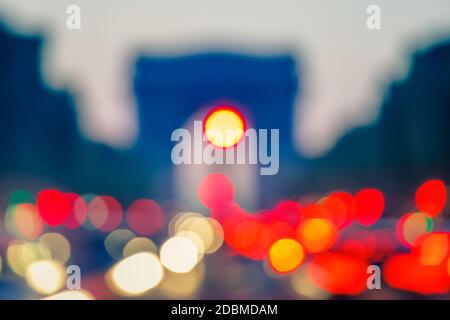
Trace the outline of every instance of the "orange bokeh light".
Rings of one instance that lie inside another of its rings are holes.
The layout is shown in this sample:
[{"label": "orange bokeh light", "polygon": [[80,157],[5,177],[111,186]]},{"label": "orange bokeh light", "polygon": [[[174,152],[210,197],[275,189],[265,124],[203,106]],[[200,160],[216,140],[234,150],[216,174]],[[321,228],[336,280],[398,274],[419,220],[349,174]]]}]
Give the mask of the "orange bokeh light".
[{"label": "orange bokeh light", "polygon": [[279,273],[285,273],[290,272],[294,270],[300,266],[303,261],[305,256],[303,248],[300,243],[293,239],[285,238],[277,241],[270,247],[269,254],[269,263],[273,270]]},{"label": "orange bokeh light", "polygon": [[42,234],[44,229],[44,225],[42,220],[35,205],[27,203],[18,204],[15,208],[15,213],[14,218],[17,230],[20,232],[23,237],[29,240],[35,239]]},{"label": "orange bokeh light", "polygon": [[252,218],[249,218],[238,224],[234,230],[232,239],[234,247],[239,253],[248,258],[257,260],[262,259],[266,256],[271,240],[271,236],[270,229],[264,224],[259,222]]},{"label": "orange bokeh light", "polygon": [[436,266],[445,262],[450,253],[450,233],[445,233],[443,232],[439,233],[434,233],[426,234],[418,238],[414,244],[412,252],[419,260],[422,265],[429,266]]},{"label": "orange bokeh light", "polygon": [[297,229],[297,237],[308,252],[315,253],[323,252],[331,248],[335,243],[338,237],[338,233],[337,229],[333,223],[326,219],[314,218],[305,220]]},{"label": "orange bokeh light", "polygon": [[447,270],[449,278],[450,281],[450,256],[447,261]]}]

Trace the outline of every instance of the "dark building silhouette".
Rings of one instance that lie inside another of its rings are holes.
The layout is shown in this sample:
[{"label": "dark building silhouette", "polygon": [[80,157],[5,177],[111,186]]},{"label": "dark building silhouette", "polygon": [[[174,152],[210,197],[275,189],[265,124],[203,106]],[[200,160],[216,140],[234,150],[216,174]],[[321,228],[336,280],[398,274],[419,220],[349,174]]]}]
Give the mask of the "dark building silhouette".
[{"label": "dark building silhouette", "polygon": [[[210,53],[171,58],[147,57],[138,60],[136,66],[135,89],[139,110],[140,135],[137,146],[141,156],[153,164],[148,170],[167,172],[163,180],[159,179],[157,192],[164,198],[170,198],[173,189],[170,183],[172,169],[171,150],[175,143],[169,140],[174,129],[185,127],[186,121],[202,108],[210,108],[224,103],[232,105],[239,109],[255,129],[280,129],[280,172],[274,176],[262,176],[260,180],[261,198],[270,202],[281,196],[277,191],[285,178],[289,176],[289,170],[298,158],[293,149],[292,132],[293,103],[297,93],[298,81],[296,74],[297,69],[293,58],[288,55],[279,56],[259,57],[220,53]],[[200,118],[194,120],[205,120]]]},{"label": "dark building silhouette", "polygon": [[354,189],[369,185],[378,186],[387,191],[396,191],[403,190],[410,193],[421,183],[427,179],[440,178],[448,183],[450,179],[450,42],[446,41],[421,51],[413,55],[410,71],[406,78],[389,86],[382,105],[379,118],[374,124],[352,130],[339,141],[329,154],[320,159],[311,161],[307,181],[311,182],[308,186],[317,189],[341,188]]},{"label": "dark building silhouette", "polygon": [[76,121],[76,116],[70,92],[56,91],[46,86],[41,75],[41,50],[44,40],[39,37],[18,36],[10,32],[4,27],[0,27],[0,177],[7,178],[9,182],[19,178],[27,185],[16,184],[16,187],[26,188],[36,183],[41,184],[41,188],[49,186],[82,193],[87,192],[113,195],[126,202],[138,195],[142,197],[145,193],[144,183],[139,183],[141,175],[130,152],[120,152],[103,145],[88,142],[80,135]]},{"label": "dark building silhouette", "polygon": [[43,84],[40,73],[40,68],[42,39],[14,36],[0,29],[0,128],[1,132],[0,139],[1,152],[0,163],[0,172],[7,173],[12,172],[21,173],[25,172],[38,176],[46,176],[50,174],[65,180],[69,178],[67,170],[63,170],[65,166],[71,165],[77,148],[77,143],[79,139],[75,123],[75,115],[73,111],[70,98],[67,93],[52,91]]}]

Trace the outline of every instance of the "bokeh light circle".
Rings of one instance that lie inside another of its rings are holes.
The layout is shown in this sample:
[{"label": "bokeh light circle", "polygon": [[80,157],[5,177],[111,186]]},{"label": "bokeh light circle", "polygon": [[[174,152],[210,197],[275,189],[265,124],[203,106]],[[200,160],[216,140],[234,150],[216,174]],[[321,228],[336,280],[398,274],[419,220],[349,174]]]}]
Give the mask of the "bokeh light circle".
[{"label": "bokeh light circle", "polygon": [[69,202],[63,193],[57,190],[51,189],[47,190],[40,191],[37,197],[37,206],[40,214],[44,221],[49,225],[53,227],[63,224],[69,216],[71,211],[71,207]]},{"label": "bokeh light circle", "polygon": [[35,239],[41,235],[44,229],[44,224],[41,218],[35,205],[27,203],[22,203],[9,208],[8,210],[14,210],[9,212],[13,214],[13,219],[15,224],[15,228],[20,234],[24,239],[31,240]]},{"label": "bokeh light circle", "polygon": [[25,277],[28,266],[37,261],[43,260],[47,260],[51,259],[51,253],[49,249],[41,243],[37,242],[32,242],[18,241],[16,240],[9,243],[7,248],[6,255],[6,259],[11,270],[16,274],[22,277]]},{"label": "bokeh light circle", "polygon": [[123,249],[123,257],[128,257],[137,253],[143,252],[147,252],[156,254],[158,253],[158,249],[155,243],[151,240],[147,238],[143,237],[137,237],[132,239],[127,243]]},{"label": "bokeh light circle", "polygon": [[400,218],[396,226],[396,233],[397,237],[403,245],[407,247],[411,247],[415,241],[417,239],[421,236],[432,231],[433,229],[433,220],[427,215],[423,213],[419,212],[409,213]]},{"label": "bokeh light circle", "polygon": [[87,205],[86,201],[82,197],[75,193],[65,193],[65,197],[66,197],[70,205],[70,213],[63,225],[69,229],[75,229],[81,226],[85,221],[87,217]]},{"label": "bokeh light circle", "polygon": [[131,229],[137,234],[141,236],[147,236],[151,235],[156,232],[160,229],[163,223],[164,219],[164,215],[163,211],[159,205],[154,201],[146,199],[140,199],[133,202],[128,209],[127,212],[126,220]]},{"label": "bokeh light circle", "polygon": [[223,209],[227,207],[232,203],[234,195],[234,189],[233,184],[229,178],[222,174],[209,174],[201,180],[198,189],[198,196],[202,204],[206,207],[210,209]]},{"label": "bokeh light circle", "polygon": [[39,293],[44,294],[51,294],[59,290],[63,287],[65,280],[65,270],[62,264],[57,261],[53,260],[40,260],[42,261],[37,261],[29,265],[26,270],[26,280],[29,286],[34,290]]},{"label": "bokeh light circle", "polygon": [[302,245],[303,245],[307,252],[316,253],[323,252],[331,248],[335,243],[338,237],[338,231],[335,225],[327,219],[315,218],[306,220],[297,228],[297,237]]},{"label": "bokeh light circle", "polygon": [[88,213],[89,219],[92,225],[97,229],[103,232],[109,232],[113,230],[118,227],[121,223],[122,219],[122,207],[118,201],[110,196],[98,196],[93,199],[88,205]]},{"label": "bokeh light circle", "polygon": [[314,256],[308,266],[307,270],[310,277],[314,284],[323,289],[333,294],[357,295],[361,293],[367,289],[367,269],[368,265],[366,261],[355,257],[339,253],[331,252],[326,252]]},{"label": "bokeh light circle", "polygon": [[300,266],[303,261],[305,256],[303,248],[296,240],[292,239],[281,239],[277,241],[270,247],[268,256],[270,265],[275,272],[281,273],[285,273],[290,272],[294,270]]},{"label": "bokeh light circle", "polygon": [[221,148],[229,148],[235,146],[243,138],[245,131],[245,122],[243,116],[238,111],[233,108],[227,107],[218,107],[210,112],[206,117],[204,124],[204,133],[208,141],[215,146]]},{"label": "bokeh light circle", "polygon": [[141,252],[126,258],[119,262],[113,267],[111,275],[113,290],[114,290],[121,295],[128,296],[135,296],[140,295],[157,286],[162,280],[164,275],[164,271],[158,258],[155,254],[146,252]]},{"label": "bokeh light circle", "polygon": [[180,273],[186,273],[190,271],[194,268],[198,261],[198,257],[199,253],[198,248],[194,241],[189,238],[182,236],[175,236],[168,239],[161,247],[160,251],[160,255],[161,263],[168,269],[173,272]]},{"label": "bokeh light circle", "polygon": [[135,238],[135,234],[129,230],[125,229],[117,229],[108,234],[104,241],[104,245],[107,252],[112,258],[118,260],[122,258],[124,249],[129,242],[134,238]]},{"label": "bokeh light circle", "polygon": [[39,243],[45,246],[49,251],[52,259],[58,261],[64,265],[69,259],[71,255],[71,246],[69,241],[62,235],[58,233],[47,233],[42,235],[39,239]]},{"label": "bokeh light circle", "polygon": [[41,300],[91,300],[95,300],[91,293],[87,291],[83,290],[66,290],[59,292],[47,297],[46,297]]},{"label": "bokeh light circle", "polygon": [[446,203],[447,196],[447,192],[446,187],[443,181],[439,180],[428,180],[420,186],[416,192],[415,196],[416,206],[418,210],[427,214],[431,217],[438,215],[444,208]]},{"label": "bokeh light circle", "polygon": [[384,210],[385,203],[384,194],[380,191],[376,189],[371,188],[367,189],[363,189],[356,194],[354,199],[355,211],[355,218],[358,223],[366,227],[373,225],[381,216]]}]

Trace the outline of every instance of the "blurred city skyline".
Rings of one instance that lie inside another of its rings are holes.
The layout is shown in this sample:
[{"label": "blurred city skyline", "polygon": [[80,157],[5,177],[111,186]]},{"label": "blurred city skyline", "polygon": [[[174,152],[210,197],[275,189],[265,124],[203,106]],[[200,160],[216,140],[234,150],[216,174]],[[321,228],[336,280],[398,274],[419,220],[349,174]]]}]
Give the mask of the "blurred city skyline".
[{"label": "blurred city skyline", "polygon": [[[450,284],[449,184],[450,180],[450,4],[437,0],[431,5],[418,1],[379,2],[383,29],[371,32],[366,27],[368,1],[331,1],[326,5],[311,1],[232,1],[214,4],[209,1],[76,1],[81,8],[82,30],[69,31],[66,27],[68,1],[0,1],[0,299],[93,299],[145,298],[240,299],[448,299]],[[224,164],[174,163],[172,133],[181,127],[203,139],[188,139],[193,151],[186,152],[195,159],[205,146],[235,151],[245,143],[223,144],[208,136],[207,129],[224,130],[279,129],[277,175],[259,175],[264,162]],[[81,291],[65,290],[66,267],[81,269]],[[382,288],[373,291],[368,282],[368,269],[379,265]],[[194,121],[203,121],[204,126],[194,128]]]}]

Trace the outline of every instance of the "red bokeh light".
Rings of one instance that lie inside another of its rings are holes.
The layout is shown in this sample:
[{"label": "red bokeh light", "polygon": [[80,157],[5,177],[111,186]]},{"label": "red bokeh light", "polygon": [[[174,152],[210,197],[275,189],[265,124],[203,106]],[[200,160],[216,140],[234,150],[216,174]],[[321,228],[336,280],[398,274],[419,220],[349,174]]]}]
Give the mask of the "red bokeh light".
[{"label": "red bokeh light", "polygon": [[131,229],[139,235],[148,236],[154,233],[160,229],[163,223],[164,219],[164,215],[163,211],[159,205],[155,201],[144,199],[140,199],[135,201],[134,201],[128,209],[126,218],[127,222]]},{"label": "red bokeh light", "polygon": [[119,226],[122,220],[122,208],[120,204],[117,200],[110,196],[98,196],[91,201],[88,206],[88,213],[89,219],[92,225],[97,229],[104,232],[109,232],[113,230]]},{"label": "red bokeh light", "polygon": [[295,228],[298,224],[301,218],[303,211],[302,206],[297,202],[290,200],[283,200],[277,204],[273,210],[275,220],[283,221],[287,223],[291,226]]},{"label": "red bokeh light", "polygon": [[295,229],[291,225],[286,222],[282,221],[273,221],[266,224],[269,228],[271,233],[271,244],[277,240],[284,238],[290,238],[295,239],[296,234]]},{"label": "red bokeh light", "polygon": [[378,244],[377,239],[373,232],[367,230],[361,229],[353,230],[347,233],[345,240],[344,239],[340,245],[341,251],[349,255],[357,257],[366,261],[371,261],[375,256]]},{"label": "red bokeh light", "polygon": [[75,229],[81,226],[85,221],[87,217],[87,206],[86,202],[82,197],[75,193],[66,193],[64,194],[70,205],[70,213],[64,223],[64,226],[70,229]]},{"label": "red bokeh light", "polygon": [[447,293],[450,289],[450,282],[448,277],[446,264],[442,264],[434,266],[428,266],[421,264],[415,256],[408,254],[399,254],[390,257],[383,266],[383,275],[386,282],[391,287],[410,291],[422,294],[442,294]]},{"label": "red bokeh light", "polygon": [[273,240],[269,228],[264,224],[259,222],[254,219],[246,219],[235,228],[233,235],[233,244],[235,249],[242,255],[251,259],[257,259],[255,260],[263,259],[266,255],[270,245]]},{"label": "red bokeh light", "polygon": [[372,260],[375,261],[381,261],[387,257],[394,253],[398,245],[398,243],[394,231],[387,229],[379,229],[372,232],[376,239],[376,248],[375,253]]},{"label": "red bokeh light", "polygon": [[346,202],[339,197],[334,195],[330,195],[324,199],[321,203],[325,208],[327,214],[326,218],[333,222],[337,228],[341,229],[346,224],[348,224],[347,220],[348,220],[347,216],[349,215],[349,211]]},{"label": "red bokeh light", "polygon": [[337,227],[340,229],[343,229],[350,225],[353,221],[355,217],[355,210],[354,199],[352,195],[350,193],[342,191],[336,191],[338,192],[334,192],[328,197],[330,198],[339,199],[344,203],[345,207],[345,217],[341,224]]},{"label": "red bokeh light", "polygon": [[218,210],[223,209],[227,207],[232,203],[234,195],[234,188],[232,183],[229,178],[222,174],[210,174],[203,178],[199,185],[198,190],[198,196],[202,204],[206,207],[213,210]]},{"label": "red bokeh light", "polygon": [[324,219],[331,221],[331,213],[328,212],[326,207],[323,205],[319,203],[314,203],[312,204],[308,204],[304,209],[304,219],[302,219],[302,222],[307,219],[317,218]]},{"label": "red bokeh light", "polygon": [[427,214],[432,217],[437,215],[444,209],[446,202],[447,196],[447,192],[446,187],[443,181],[439,180],[428,180],[420,186],[416,192],[415,197],[416,206],[418,210]]},{"label": "red bokeh light", "polygon": [[70,204],[68,200],[63,193],[57,190],[51,189],[40,191],[37,197],[37,206],[40,214],[43,220],[49,225],[53,227],[63,224],[70,214],[71,210]]},{"label": "red bokeh light", "polygon": [[434,265],[445,264],[450,256],[450,232],[433,232],[421,236],[415,241],[413,247],[412,245],[411,254],[413,255],[419,260],[421,264],[433,266]]},{"label": "red bokeh light", "polygon": [[354,257],[339,253],[327,252],[313,257],[308,267],[308,273],[315,284],[319,287],[333,294],[356,295],[366,290],[367,286],[367,269],[368,265],[364,260]]},{"label": "red bokeh light", "polygon": [[382,192],[376,189],[363,189],[356,194],[355,199],[355,217],[358,222],[362,225],[367,227],[375,223],[381,216],[384,210],[385,201],[384,196]]},{"label": "red bokeh light", "polygon": [[339,247],[340,251],[345,254],[351,256],[364,260],[368,260],[369,254],[365,244],[361,241],[356,239],[347,239],[342,241]]},{"label": "red bokeh light", "polygon": [[276,205],[273,209],[260,212],[258,216],[258,220],[264,223],[268,224],[272,222],[283,222],[287,224],[293,228],[296,228],[303,215],[303,209],[301,205],[297,202],[290,200],[283,200]]}]

